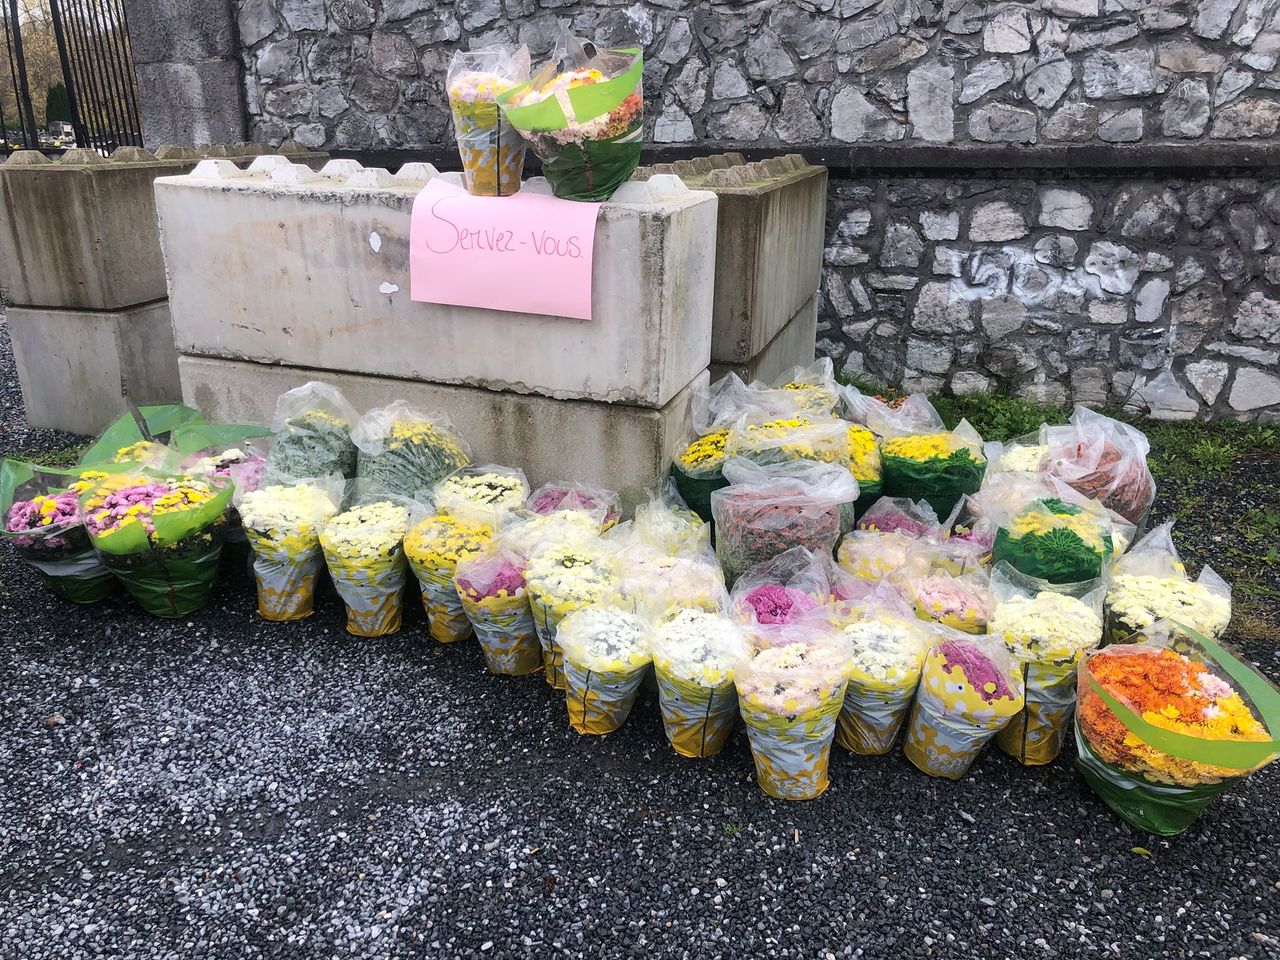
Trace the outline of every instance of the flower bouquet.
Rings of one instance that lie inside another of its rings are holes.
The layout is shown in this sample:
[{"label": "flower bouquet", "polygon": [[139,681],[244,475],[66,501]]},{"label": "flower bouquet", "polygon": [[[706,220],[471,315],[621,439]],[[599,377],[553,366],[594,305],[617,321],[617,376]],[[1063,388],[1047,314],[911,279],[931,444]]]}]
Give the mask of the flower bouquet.
[{"label": "flower bouquet", "polygon": [[[98,439],[81,454],[78,465],[85,466],[112,463],[150,463],[147,455],[154,445],[165,446],[175,431],[184,425],[203,423],[203,415],[199,410],[179,404],[164,404],[137,407],[138,419],[131,411],[120,416],[100,434]],[[148,433],[144,438],[138,417]],[[157,466],[174,466],[177,464],[157,464]]]},{"label": "flower bouquet", "polygon": [[[543,173],[558,198],[585,201],[606,201],[621,184],[626,182],[639,164],[642,140],[643,102],[643,61],[640,48],[604,50],[568,37],[555,61],[542,68],[530,82],[497,97],[506,119],[527,140],[542,163]],[[556,62],[569,64],[557,73]]]},{"label": "flower bouquet", "polygon": [[983,446],[988,465],[986,480],[996,475],[1008,473],[1034,475],[1041,473],[1048,462],[1051,450],[1042,437],[1042,431],[1015,439],[1007,443],[996,441],[989,441]]},{"label": "flower bouquet", "polygon": [[975,497],[967,495],[960,501],[950,517],[943,524],[943,532],[934,545],[932,556],[932,566],[955,575],[959,575],[990,564],[996,531],[995,525],[975,507]]},{"label": "flower bouquet", "polygon": [[563,511],[578,511],[593,514],[599,513],[601,530],[606,530],[617,524],[621,516],[621,505],[617,494],[604,488],[572,481],[556,481],[542,486],[532,493],[525,502],[525,508],[536,515],[547,516]]},{"label": "flower bouquet", "polygon": [[915,538],[900,532],[883,533],[875,530],[854,529],[844,537],[837,551],[837,561],[841,569],[864,581],[876,582],[895,574],[922,576],[929,571],[929,559],[923,551],[921,542]]},{"label": "flower bouquet", "polygon": [[552,539],[535,548],[526,566],[525,575],[530,597],[530,605],[542,650],[547,683],[557,689],[565,689],[563,652],[557,641],[558,625],[569,613],[597,602],[616,587],[616,578],[602,543],[587,541],[566,543]]},{"label": "flower bouquet", "polygon": [[465,640],[471,634],[471,625],[455,583],[455,574],[458,563],[463,559],[477,555],[494,536],[497,529],[498,512],[472,508],[448,513],[438,512],[425,518],[411,529],[404,539],[404,553],[418,582],[431,636],[442,644]]},{"label": "flower bouquet", "polygon": [[843,638],[815,625],[783,628],[782,643],[776,635],[768,641],[774,645],[757,647],[735,670],[735,684],[754,759],[758,783],[768,795],[781,799],[813,799],[829,787],[828,768],[831,745],[848,680],[849,650]]},{"label": "flower bouquet", "polygon": [[980,438],[965,420],[954,430],[891,436],[882,441],[881,454],[884,493],[891,496],[928,501],[939,517],[948,516],[962,497],[977,491],[981,485],[986,465]]},{"label": "flower bouquet", "polygon": [[710,526],[696,512],[692,511],[679,495],[673,482],[669,477],[661,480],[656,490],[651,491],[649,499],[635,507],[633,521],[619,525],[609,532],[610,539],[620,536],[622,528],[627,528],[625,535],[629,541],[669,555],[689,553],[702,553],[710,550]]},{"label": "flower bouquet", "polygon": [[454,575],[456,589],[464,611],[474,629],[490,672],[501,675],[523,676],[543,668],[542,650],[530,606],[522,558],[502,544],[490,542],[481,552],[460,557]]},{"label": "flower bouquet", "polygon": [[1253,668],[1210,639],[1182,625],[1189,639],[1175,648],[1148,642],[1110,646],[1087,656],[1079,665],[1079,698],[1075,730],[1078,749],[1077,767],[1098,796],[1125,821],[1149,833],[1172,836],[1185,830],[1213,798],[1280,755],[1280,745],[1273,731],[1280,730],[1280,692]]},{"label": "flower bouquet", "polygon": [[1046,468],[1086,498],[1097,501],[1140,529],[1143,525],[1156,493],[1155,483],[1147,463],[1150,442],[1139,430],[1077,404],[1069,426],[1052,426],[1044,428],[1045,441],[1050,449]]},{"label": "flower bouquet", "polygon": [[270,621],[303,620],[314,612],[314,598],[317,581],[326,564],[320,545],[320,533],[325,523],[337,515],[343,492],[341,477],[327,481],[299,481],[293,484],[275,484],[244,492],[236,491],[240,520],[254,556],[253,568],[257,589],[259,615]]},{"label": "flower bouquet", "polygon": [[675,457],[672,464],[671,475],[681,496],[704,521],[711,522],[712,518],[710,499],[712,492],[728,485],[722,471],[726,456],[725,449],[729,432],[728,428],[717,428],[698,436],[687,443]]},{"label": "flower bouquet", "polygon": [[879,498],[882,487],[881,465],[878,445],[874,435],[864,427],[836,419],[812,419],[808,416],[778,417],[766,413],[741,419],[729,433],[725,448],[726,457],[740,457],[762,465],[799,460],[835,463],[847,468],[858,482],[859,494],[854,510],[850,512],[846,526],[852,527],[855,512],[859,516]]},{"label": "flower bouquet", "polygon": [[1102,642],[1102,599],[1105,588],[1101,581],[1063,588],[1020,574],[1006,564],[999,564],[992,578],[994,606],[988,626],[988,635],[1001,640],[1020,667],[1025,691],[1025,706],[995,738],[998,747],[1025,765],[1046,765],[1059,755],[1076,698],[1076,669],[1080,659]]},{"label": "flower bouquet", "polygon": [[559,624],[556,639],[563,652],[563,667],[569,722],[578,733],[597,735],[613,732],[625,723],[651,660],[649,648],[650,625],[635,613],[604,603],[596,603],[568,614]]},{"label": "flower bouquet", "polygon": [[410,525],[410,510],[406,507],[387,498],[355,506],[332,518],[323,526],[319,538],[329,573],[347,609],[347,632],[356,636],[370,638],[390,635],[399,631],[402,622],[403,593],[407,572],[403,541]]},{"label": "flower bouquet", "polygon": [[266,464],[266,478],[269,484],[300,477],[324,477],[335,475],[351,478],[356,474],[356,448],[350,436],[358,416],[356,410],[335,387],[320,382],[312,381],[280,395],[272,423],[274,439]]},{"label": "flower bouquet", "polygon": [[730,609],[734,617],[744,624],[769,626],[802,623],[831,601],[830,565],[823,562],[826,555],[812,553],[803,547],[794,547],[768,560],[752,566],[738,578],[730,595]]},{"label": "flower bouquet", "polygon": [[1163,632],[1172,637],[1184,636],[1176,624],[1182,624],[1216,641],[1224,634],[1231,618],[1231,593],[1229,585],[1208,566],[1203,567],[1197,581],[1190,580],[1172,541],[1172,521],[1150,532],[1114,564],[1106,597],[1108,639],[1120,641],[1137,632]]},{"label": "flower bouquet", "polygon": [[1020,670],[1001,642],[989,637],[972,637],[935,627],[940,634],[926,656],[904,747],[905,756],[919,769],[929,775],[958,780],[963,777],[984,746],[1023,708],[1024,694]]},{"label": "flower bouquet", "polygon": [[736,458],[727,461],[723,470],[731,485],[712,493],[712,506],[717,532],[716,552],[730,584],[750,567],[799,545],[828,555],[832,551],[841,531],[841,506],[857,500],[859,486],[847,469],[835,464],[793,461],[764,466]]},{"label": "flower bouquet", "polygon": [[269,444],[270,431],[264,427],[254,425],[197,423],[178,427],[171,434],[171,445],[182,456],[180,469],[187,475],[196,477],[211,476],[232,479],[236,489],[228,514],[228,521],[224,542],[224,562],[229,558],[243,565],[251,550],[236,505],[240,495],[259,488],[262,483]]},{"label": "flower bouquet", "polygon": [[852,386],[842,387],[843,414],[851,421],[865,426],[881,438],[914,434],[926,434],[946,431],[944,421],[924,394],[917,394],[891,399],[863,394]]},{"label": "flower bouquet", "polygon": [[528,481],[520,469],[489,464],[482,466],[468,466],[447,477],[434,491],[433,498],[438,509],[445,511],[453,509],[482,508],[500,511],[514,511],[520,509],[529,495]]},{"label": "flower bouquet", "polygon": [[684,609],[659,622],[652,633],[651,648],[665,733],[674,750],[684,757],[711,757],[722,750],[732,730],[738,711],[737,693],[734,684],[734,669],[746,654],[745,640],[739,628],[722,614],[696,609]]},{"label": "flower bouquet", "polygon": [[833,363],[829,357],[821,357],[808,367],[795,367],[776,381],[774,389],[792,392],[798,407],[816,418],[834,417],[841,402],[840,389],[834,378]]},{"label": "flower bouquet", "polygon": [[842,747],[860,755],[883,755],[890,751],[906,718],[920,678],[924,657],[931,641],[931,631],[910,613],[897,598],[881,588],[881,593],[866,601],[843,605],[836,614],[836,621],[850,647],[850,676],[842,708],[839,715],[835,739]]},{"label": "flower bouquet", "polygon": [[529,56],[526,46],[515,49],[498,47],[454,53],[446,78],[446,85],[466,188],[470,194],[481,196],[509,196],[519,191],[527,145],[520,135],[499,111],[497,97],[527,82],[529,71]]},{"label": "flower bouquet", "polygon": [[90,537],[103,564],[112,571],[138,603],[153,615],[172,618],[186,615],[208,604],[218,566],[227,521],[225,516],[234,490],[232,483],[224,478],[171,477],[144,471],[127,471],[108,475],[80,495],[80,510]]},{"label": "flower bouquet", "polygon": [[986,572],[979,569],[957,576],[940,571],[921,576],[911,576],[904,568],[892,580],[913,604],[918,617],[923,620],[936,622],[968,634],[981,634],[985,632],[993,603]]},{"label": "flower bouquet", "polygon": [[1102,574],[1107,561],[1114,553],[1123,552],[1133,528],[1115,524],[1104,507],[1088,501],[1073,502],[1054,496],[1041,498],[993,517],[998,526],[992,552],[993,563],[1005,561],[1021,573],[1057,584],[1094,580]]},{"label": "flower bouquet", "polygon": [[417,500],[425,498],[435,486],[456,470],[470,463],[470,451],[445,416],[420,412],[399,399],[385,407],[370,411],[363,416],[352,431],[351,438],[358,449],[357,476],[367,483],[395,494]]},{"label": "flower bouquet", "polygon": [[81,604],[96,603],[114,594],[119,587],[116,578],[98,557],[82,519],[78,497],[96,482],[105,479],[106,473],[81,468],[59,469],[7,459],[0,466],[0,532],[21,559],[31,566],[48,589],[62,599]]},{"label": "flower bouquet", "polygon": [[633,543],[622,547],[612,559],[619,599],[652,617],[658,617],[683,609],[695,609],[715,612],[723,609],[728,602],[723,572],[710,550],[694,550],[673,554],[657,550],[643,543]]}]

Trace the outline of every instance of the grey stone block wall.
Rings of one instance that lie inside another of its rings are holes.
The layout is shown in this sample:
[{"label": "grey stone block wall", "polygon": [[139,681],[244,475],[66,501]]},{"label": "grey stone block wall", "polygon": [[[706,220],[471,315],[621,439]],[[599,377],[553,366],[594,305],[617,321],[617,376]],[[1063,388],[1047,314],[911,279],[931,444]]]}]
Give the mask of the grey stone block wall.
[{"label": "grey stone block wall", "polygon": [[453,51],[472,45],[525,42],[536,59],[550,52],[561,21],[602,43],[644,46],[647,140],[657,143],[705,143],[718,147],[886,143],[997,143],[1022,144],[1245,141],[1274,137],[1280,124],[1280,28],[1273,0],[1034,0],[1016,3],[975,0],[596,0],[230,0],[236,8],[253,138],[350,149],[435,147],[451,136],[443,77]]},{"label": "grey stone block wall", "polygon": [[832,188],[818,346],[847,371],[926,390],[964,393],[997,387],[1044,402],[1124,403],[1172,418],[1208,415],[1280,419],[1280,180],[1238,179],[1067,178],[1058,174],[1034,179],[928,177],[841,181]]}]

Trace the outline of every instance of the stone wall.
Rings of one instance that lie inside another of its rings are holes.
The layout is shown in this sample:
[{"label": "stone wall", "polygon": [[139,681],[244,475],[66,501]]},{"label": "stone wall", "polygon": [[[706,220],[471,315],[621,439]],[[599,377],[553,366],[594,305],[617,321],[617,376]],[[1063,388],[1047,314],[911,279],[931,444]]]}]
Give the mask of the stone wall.
[{"label": "stone wall", "polygon": [[995,386],[1046,402],[1126,403],[1173,417],[1209,412],[1226,416],[1280,409],[1280,181],[1071,178],[1056,176],[1027,179],[921,177],[842,181],[832,189],[819,347],[849,371],[930,391],[947,388],[959,394]]},{"label": "stone wall", "polygon": [[[1280,205],[1266,171],[1280,153],[1280,4],[1275,0],[645,0],[216,0],[190,19],[207,36],[213,9],[230,9],[242,78],[246,127],[257,138],[378,156],[381,151],[421,151],[420,158],[448,163],[453,137],[442,84],[453,51],[491,43],[526,43],[536,61],[553,48],[561,21],[604,44],[640,43],[645,49],[646,136],[658,155],[731,149],[796,152],[832,167],[827,265],[822,292],[820,346],[846,367],[890,380],[961,391],[996,386],[1049,400],[1122,400],[1176,417],[1206,414],[1280,418]],[[187,8],[197,0],[128,0],[130,7]]]},{"label": "stone wall", "polygon": [[929,143],[1101,143],[1222,141],[1273,137],[1280,122],[1280,29],[1273,0],[1039,0],[1003,3],[974,0],[651,0],[647,2],[534,0],[232,0],[236,8],[253,138],[343,149],[436,147],[451,136],[442,83],[452,51],[474,44],[525,42],[536,59],[551,51],[561,21],[604,44],[643,44],[646,55],[647,138],[654,143],[709,143],[719,147],[915,141]]}]

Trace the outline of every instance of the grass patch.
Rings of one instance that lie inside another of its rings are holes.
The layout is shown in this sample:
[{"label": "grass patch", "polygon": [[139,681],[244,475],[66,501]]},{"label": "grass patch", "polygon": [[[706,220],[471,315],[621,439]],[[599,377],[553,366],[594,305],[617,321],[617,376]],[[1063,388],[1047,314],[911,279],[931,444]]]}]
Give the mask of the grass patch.
[{"label": "grass patch", "polygon": [[46,452],[25,452],[21,450],[14,450],[4,451],[0,456],[17,459],[44,466],[57,467],[65,467],[74,466],[90,444],[84,443]]}]

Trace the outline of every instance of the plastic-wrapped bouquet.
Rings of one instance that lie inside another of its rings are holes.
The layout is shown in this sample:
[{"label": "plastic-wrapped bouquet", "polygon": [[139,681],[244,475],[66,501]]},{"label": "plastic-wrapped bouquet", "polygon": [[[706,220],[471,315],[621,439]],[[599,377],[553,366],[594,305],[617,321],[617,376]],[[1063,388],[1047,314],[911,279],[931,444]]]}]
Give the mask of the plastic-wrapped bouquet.
[{"label": "plastic-wrapped bouquet", "polygon": [[981,437],[963,420],[954,431],[939,430],[886,437],[881,446],[881,459],[884,481],[884,491],[887,495],[928,501],[939,517],[948,516],[962,497],[979,490],[986,466]]},{"label": "plastic-wrapped bouquet", "polygon": [[454,471],[469,464],[471,459],[469,448],[444,416],[420,412],[399,399],[385,407],[370,411],[361,418],[350,435],[359,451],[357,469],[358,477],[367,483],[395,494],[417,500],[425,499],[437,484]]},{"label": "plastic-wrapped bouquet", "polygon": [[654,627],[651,646],[665,733],[674,750],[685,757],[710,757],[722,750],[733,728],[738,712],[734,675],[736,665],[746,656],[746,642],[740,628],[722,614],[694,609],[685,609],[667,617]]},{"label": "plastic-wrapped bouquet", "polygon": [[283,478],[340,476],[352,478],[356,471],[356,448],[351,438],[351,431],[357,420],[357,411],[334,386],[312,380],[279,396],[272,424],[274,439],[266,464],[266,481],[272,484]]},{"label": "plastic-wrapped bouquet", "polygon": [[1214,797],[1280,755],[1280,743],[1272,732],[1280,729],[1280,692],[1258,672],[1211,639],[1188,630],[1176,648],[1149,642],[1110,646],[1087,656],[1079,665],[1079,700],[1076,725],[1077,766],[1088,784],[1112,810],[1139,829],[1166,836],[1183,832]]},{"label": "plastic-wrapped bouquet", "polygon": [[607,603],[596,603],[566,615],[559,625],[555,639],[563,651],[563,668],[566,685],[566,702],[570,723],[579,734],[606,734],[618,729],[625,723],[651,660],[649,645],[650,623],[633,612]]},{"label": "plastic-wrapped bouquet", "polygon": [[115,593],[119,584],[112,572],[102,563],[90,541],[79,507],[79,496],[97,481],[105,479],[106,473],[84,468],[61,470],[6,458],[0,468],[0,531],[19,557],[32,567],[49,590],[62,599],[81,604],[97,603]]},{"label": "plastic-wrapped bouquet", "polygon": [[237,487],[236,498],[244,530],[254,554],[253,569],[257,586],[258,612],[265,620],[286,621],[307,618],[314,612],[314,597],[317,581],[324,566],[324,557],[320,545],[320,532],[326,522],[336,516],[342,499],[343,483],[339,476],[326,480],[301,480],[291,484],[274,484],[242,493]]},{"label": "plastic-wrapped bouquet", "polygon": [[642,140],[643,102],[643,62],[640,48],[605,50],[573,38],[564,39],[554,61],[537,72],[530,82],[499,96],[497,101],[510,123],[527,140],[542,163],[543,172],[557,197],[583,201],[606,201],[639,165]]},{"label": "plastic-wrapped bouquet", "polygon": [[1024,695],[1021,671],[1002,643],[995,638],[969,636],[935,627],[938,634],[925,660],[904,748],[905,755],[920,770],[932,776],[962,779],[984,746],[1023,708]]},{"label": "plastic-wrapped bouquet", "polygon": [[894,580],[904,594],[912,600],[918,617],[924,620],[932,620],[968,634],[980,634],[985,633],[992,606],[992,601],[986,572],[979,569],[957,576],[939,571],[923,576],[907,576],[901,570]]},{"label": "plastic-wrapped bouquet", "polygon": [[198,610],[209,601],[218,566],[226,524],[226,512],[233,493],[233,484],[224,478],[198,479],[128,471],[109,475],[81,495],[80,508],[87,530],[100,558],[144,609],[157,616],[175,618]]},{"label": "plastic-wrapped bouquet", "polygon": [[471,634],[471,625],[455,583],[455,571],[460,560],[479,554],[496,533],[498,513],[492,510],[458,508],[448,513],[438,512],[422,520],[411,529],[404,539],[404,552],[419,585],[431,636],[442,644],[465,640]]},{"label": "plastic-wrapped bouquet", "polygon": [[599,601],[615,588],[617,581],[603,543],[587,541],[566,543],[553,538],[536,547],[527,563],[525,574],[530,596],[530,604],[542,649],[546,681],[556,689],[565,689],[563,652],[557,641],[558,624],[570,613]]},{"label": "plastic-wrapped bouquet", "polygon": [[710,496],[713,491],[727,485],[722,472],[726,456],[726,446],[729,430],[724,427],[713,429],[690,440],[673,460],[672,476],[682,496],[704,520],[711,522]]},{"label": "plastic-wrapped bouquet", "polygon": [[850,677],[836,731],[836,742],[845,748],[862,755],[883,755],[890,751],[905,720],[918,684],[925,654],[932,640],[930,629],[916,618],[896,595],[882,587],[872,598],[838,607],[835,619],[850,647]]},{"label": "plastic-wrapped bouquet", "polygon": [[446,78],[447,91],[466,187],[469,193],[480,196],[509,196],[519,191],[527,144],[502,114],[497,104],[498,97],[527,82],[529,73],[529,54],[524,45],[516,49],[497,47],[454,53]]},{"label": "plastic-wrapped bouquet", "polygon": [[615,492],[594,485],[572,481],[556,481],[544,485],[529,495],[524,507],[535,514],[542,516],[552,515],[562,511],[577,511],[600,515],[600,527],[607,530],[617,524],[621,516],[620,500]]},{"label": "plastic-wrapped bouquet", "polygon": [[1043,425],[1041,431],[1004,443],[997,441],[989,441],[984,446],[984,453],[988,462],[986,479],[999,474],[1009,473],[1035,475],[1042,472],[1048,462],[1051,451],[1042,434],[1044,430]]},{"label": "plastic-wrapped bouquet", "polygon": [[1150,532],[1114,564],[1106,597],[1108,637],[1115,642],[1141,631],[1154,636],[1163,631],[1178,637],[1181,623],[1215,640],[1223,635],[1231,618],[1231,594],[1229,585],[1206,565],[1195,582],[1189,578],[1172,541],[1172,521]]},{"label": "plastic-wrapped bouquet", "polygon": [[657,550],[643,543],[634,543],[621,547],[612,559],[619,598],[655,617],[680,609],[722,610],[727,601],[727,593],[722,570],[710,550],[692,550],[673,554]]},{"label": "plastic-wrapped bouquet", "polygon": [[475,631],[490,673],[519,676],[535,672],[543,667],[542,651],[530,606],[522,558],[499,541],[490,543],[480,552],[459,558],[454,577],[462,607]]},{"label": "plastic-wrapped bouquet", "polygon": [[747,728],[759,784],[768,795],[782,799],[813,799],[829,787],[828,770],[830,749],[847,684],[850,658],[847,642],[842,637],[816,625],[780,628],[768,646],[759,646],[738,666],[735,675],[741,714]]},{"label": "plastic-wrapped bouquet", "polygon": [[520,509],[529,495],[529,485],[524,473],[519,469],[490,464],[465,467],[447,478],[436,488],[433,498],[438,508],[446,511],[456,508],[478,507],[504,511],[514,511]]},{"label": "plastic-wrapped bouquet", "polygon": [[841,403],[841,391],[834,377],[833,363],[829,357],[821,357],[807,367],[796,367],[776,380],[774,389],[789,391],[794,395],[796,404],[811,415],[824,418],[834,416]]},{"label": "plastic-wrapped bouquet", "polygon": [[825,556],[813,553],[803,547],[794,547],[768,560],[751,567],[739,577],[730,596],[730,608],[734,616],[743,623],[767,626],[801,623],[811,617],[831,599],[830,564],[824,562]]},{"label": "plastic-wrapped bouquet", "polygon": [[1060,753],[1076,697],[1076,669],[1080,659],[1102,642],[1102,601],[1105,587],[1101,581],[1062,587],[1020,574],[1006,564],[999,564],[992,576],[993,611],[988,626],[988,635],[1000,639],[1021,667],[1025,691],[1025,707],[996,737],[998,747],[1028,766],[1050,763]]},{"label": "plastic-wrapped bouquet", "polygon": [[355,506],[329,520],[321,529],[320,540],[329,573],[347,609],[347,631],[355,636],[371,638],[390,635],[400,631],[403,610],[403,589],[408,575],[403,544],[411,519],[409,508],[390,499],[380,499]]},{"label": "plastic-wrapped bouquet", "polygon": [[711,494],[717,533],[716,551],[729,582],[735,581],[746,569],[796,546],[830,554],[841,532],[841,507],[858,499],[858,485],[848,470],[836,465],[793,460],[764,467],[742,459],[730,459],[723,469],[731,485]]},{"label": "plastic-wrapped bouquet", "polygon": [[1073,412],[1069,426],[1046,426],[1043,431],[1046,443],[1050,449],[1046,468],[1086,498],[1097,501],[1137,527],[1142,527],[1155,496],[1156,486],[1147,462],[1150,441],[1135,428],[1078,405]]},{"label": "plastic-wrapped bouquet", "polygon": [[1015,506],[992,518],[998,525],[992,553],[993,562],[1005,561],[1022,573],[1054,583],[1072,583],[1093,580],[1100,576],[1108,559],[1115,553],[1122,553],[1132,533],[1132,527],[1113,519],[1101,505],[1088,501],[1049,496],[1031,501],[1019,507]]}]

